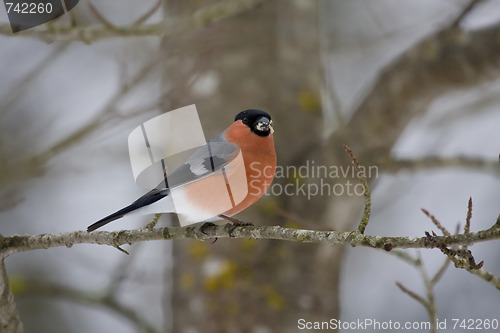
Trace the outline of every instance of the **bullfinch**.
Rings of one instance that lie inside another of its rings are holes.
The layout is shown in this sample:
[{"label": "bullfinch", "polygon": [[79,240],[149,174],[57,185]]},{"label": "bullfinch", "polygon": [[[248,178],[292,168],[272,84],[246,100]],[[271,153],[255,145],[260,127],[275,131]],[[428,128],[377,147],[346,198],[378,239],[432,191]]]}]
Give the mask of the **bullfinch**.
[{"label": "bullfinch", "polygon": [[[129,213],[134,212],[145,214],[163,212],[176,212],[192,223],[202,221],[206,222],[219,220],[225,218],[233,222],[235,228],[239,221],[230,217],[246,209],[264,195],[274,179],[277,161],[275,151],[271,116],[265,111],[254,109],[249,109],[236,114],[235,120],[226,130],[211,140],[204,146],[197,149],[184,163],[172,172],[156,187],[129,205],[87,227],[87,231],[93,231]],[[231,198],[232,206],[227,210],[220,202],[228,198],[228,191],[236,196],[237,192],[245,194],[235,201]],[[235,182],[238,186],[247,188],[240,189],[229,186],[228,179],[237,174],[243,175],[244,182]],[[226,182],[224,188],[215,185],[220,180],[223,176]],[[236,155],[240,156],[240,163],[236,162]],[[160,203],[162,208],[157,208]]]}]

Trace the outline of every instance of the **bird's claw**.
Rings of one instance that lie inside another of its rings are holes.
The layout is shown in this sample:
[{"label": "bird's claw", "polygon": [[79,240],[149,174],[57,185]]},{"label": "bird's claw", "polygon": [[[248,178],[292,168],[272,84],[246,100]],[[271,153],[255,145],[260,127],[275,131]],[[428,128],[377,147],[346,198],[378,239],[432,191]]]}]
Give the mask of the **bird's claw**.
[{"label": "bird's claw", "polygon": [[[200,227],[200,231],[205,235],[209,235],[204,231],[208,228],[210,227],[214,227],[217,225],[211,222],[205,222]],[[214,240],[212,243],[212,244],[216,242],[218,239],[216,236]]]},{"label": "bird's claw", "polygon": [[225,215],[222,214],[218,216],[221,218],[229,221],[233,224],[232,225],[228,230],[228,234],[230,238],[234,238],[234,237],[233,233],[236,228],[242,226],[253,226],[253,223],[244,222],[232,217]]},{"label": "bird's claw", "polygon": [[209,235],[205,232],[207,228],[213,227],[217,226],[214,223],[210,222],[206,222],[204,223],[200,226],[200,230],[203,234],[207,235]]}]

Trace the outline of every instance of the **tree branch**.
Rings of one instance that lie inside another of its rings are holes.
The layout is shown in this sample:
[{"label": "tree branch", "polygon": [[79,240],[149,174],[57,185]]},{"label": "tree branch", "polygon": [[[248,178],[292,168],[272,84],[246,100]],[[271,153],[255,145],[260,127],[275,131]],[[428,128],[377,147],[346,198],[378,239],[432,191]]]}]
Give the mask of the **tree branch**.
[{"label": "tree branch", "polygon": [[[177,34],[181,31],[205,26],[226,18],[231,17],[253,8],[262,3],[265,0],[225,0],[205,7],[195,12],[190,16],[184,19],[163,21],[159,23],[145,24],[138,25],[134,23],[130,26],[117,26],[111,25],[111,28],[105,24],[92,25],[83,27],[82,26],[47,24],[13,34],[9,24],[0,24],[0,35],[24,37],[38,38],[47,42],[62,41],[82,41],[86,43],[90,43],[104,39],[120,37],[143,36],[151,36],[166,37]],[[104,17],[101,16],[101,22]]]},{"label": "tree branch", "polygon": [[[500,239],[500,227],[496,223],[492,228],[471,233],[445,236],[434,236],[431,240],[427,237],[390,237],[372,236],[349,232],[323,231],[305,230],[285,228],[278,226],[263,226],[255,227],[251,226],[239,227],[232,233],[235,238],[246,238],[284,240],[308,243],[319,243],[333,245],[341,245],[362,246],[381,249],[388,251],[394,248],[434,248],[438,246],[469,245],[490,240]],[[198,227],[168,227],[152,229],[144,229],[126,230],[111,232],[93,232],[79,231],[55,234],[28,235],[22,236],[17,235],[0,238],[0,258],[4,258],[14,253],[32,250],[66,246],[70,247],[76,244],[96,244],[116,247],[126,244],[131,245],[138,242],[167,239],[194,239],[203,240],[216,238],[229,238],[228,231],[232,224],[223,225],[210,228],[213,233],[203,234]]]},{"label": "tree branch", "polygon": [[363,192],[364,200],[365,205],[364,206],[363,215],[356,231],[361,234],[364,234],[366,228],[368,224],[371,214],[371,196],[369,187],[368,183],[366,179],[366,175],[360,169],[357,159],[350,148],[344,144],[343,146],[345,151],[346,151],[351,159],[356,171],[357,176],[363,186],[364,190]]}]

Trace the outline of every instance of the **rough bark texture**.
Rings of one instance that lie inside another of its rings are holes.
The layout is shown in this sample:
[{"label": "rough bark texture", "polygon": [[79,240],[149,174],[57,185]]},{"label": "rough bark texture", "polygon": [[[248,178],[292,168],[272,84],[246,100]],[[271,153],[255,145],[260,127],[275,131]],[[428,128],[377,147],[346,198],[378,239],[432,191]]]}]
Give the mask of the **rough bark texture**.
[{"label": "rough bark texture", "polygon": [[4,237],[0,243],[0,259],[16,253],[58,247],[69,247],[80,244],[91,244],[112,246],[123,252],[120,246],[127,244],[132,244],[140,242],[158,240],[193,240],[200,244],[199,240],[213,240],[217,238],[221,240],[231,238],[238,239],[273,240],[285,240],[300,243],[321,243],[329,246],[338,245],[362,246],[384,250],[414,248],[434,248],[440,245],[448,246],[457,245],[470,245],[481,242],[495,240],[500,238],[500,218],[489,229],[455,235],[435,236],[430,240],[428,236],[416,237],[388,237],[365,235],[357,231],[320,231],[286,228],[279,226],[247,226],[235,228],[230,237],[228,232],[233,224],[229,224],[207,228],[204,234],[198,226],[178,227],[167,227],[151,229],[142,229],[124,230],[112,232],[98,231],[90,233],[83,231],[77,231],[68,233],[15,236]]}]

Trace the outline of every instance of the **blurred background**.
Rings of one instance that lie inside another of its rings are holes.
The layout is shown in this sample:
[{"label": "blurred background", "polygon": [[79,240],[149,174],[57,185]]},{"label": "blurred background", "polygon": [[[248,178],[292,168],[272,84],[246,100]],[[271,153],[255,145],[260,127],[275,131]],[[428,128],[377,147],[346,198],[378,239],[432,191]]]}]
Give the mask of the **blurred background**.
[{"label": "blurred background", "polygon": [[[252,107],[267,110],[273,117],[278,164],[283,167],[309,164],[343,167],[352,165],[341,144],[349,144],[363,166],[377,166],[378,173],[370,178],[372,193],[372,215],[366,234],[384,236],[424,236],[424,231],[438,230],[420,209],[427,209],[451,232],[464,227],[469,197],[473,198],[472,232],[493,226],[499,213],[500,183],[500,42],[500,1],[420,0],[289,0],[114,0],[82,1],[67,15],[39,27],[12,35],[5,11],[0,11],[0,231],[1,235],[55,233],[82,230],[95,221],[125,205],[144,193],[133,181],[126,138],[135,127],[161,113],[196,103],[207,140],[225,129],[239,111]],[[26,332],[254,332],[299,332],[298,321],[365,320],[412,322],[430,321],[426,308],[397,287],[396,282],[427,298],[423,271],[432,278],[447,259],[439,250],[409,250],[404,253],[421,260],[423,267],[413,265],[389,252],[365,248],[340,247],[269,240],[220,239],[215,243],[190,240],[148,242],[126,247],[129,257],[109,246],[88,245],[23,252],[5,260],[11,285]],[[300,191],[287,196],[274,191],[237,217],[258,225],[278,225],[295,228],[345,231],[355,229],[363,212],[363,197],[345,194],[304,196]],[[452,324],[452,319],[499,319],[500,293],[493,285],[450,264],[432,290],[438,318]],[[484,268],[498,276],[500,272],[499,242],[491,241],[470,247],[477,261],[484,260]],[[286,176],[276,178],[274,185],[355,182],[357,179]],[[104,230],[137,228],[149,223],[151,216],[134,216],[111,223]],[[158,226],[177,225],[176,216],[163,215]]]}]

